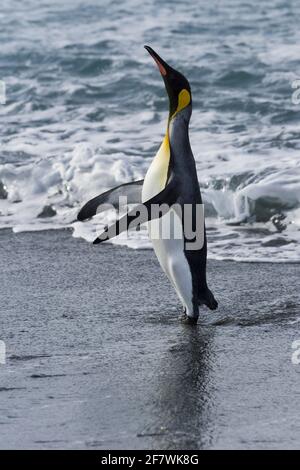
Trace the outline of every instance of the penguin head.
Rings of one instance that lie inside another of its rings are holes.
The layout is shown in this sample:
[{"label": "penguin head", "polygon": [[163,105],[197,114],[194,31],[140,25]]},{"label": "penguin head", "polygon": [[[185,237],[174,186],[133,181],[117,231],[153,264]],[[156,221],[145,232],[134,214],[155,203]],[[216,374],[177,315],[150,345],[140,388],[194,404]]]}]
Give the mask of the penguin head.
[{"label": "penguin head", "polygon": [[[170,118],[174,117],[177,113],[184,109],[192,103],[191,89],[188,80],[184,76],[184,75],[174,69],[165,62],[152,48],[148,46],[144,46],[156,63],[164,81],[167,92],[169,97],[170,107]],[[191,111],[191,105],[190,107],[190,113]]]}]

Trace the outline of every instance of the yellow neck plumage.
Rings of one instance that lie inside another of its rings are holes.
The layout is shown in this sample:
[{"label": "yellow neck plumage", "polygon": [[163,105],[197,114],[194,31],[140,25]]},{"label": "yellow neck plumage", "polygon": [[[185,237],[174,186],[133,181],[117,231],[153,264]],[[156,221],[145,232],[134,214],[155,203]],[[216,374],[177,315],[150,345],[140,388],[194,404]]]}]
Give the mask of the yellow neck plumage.
[{"label": "yellow neck plumage", "polygon": [[165,186],[167,181],[168,171],[170,159],[170,153],[169,130],[169,126],[171,121],[179,112],[185,108],[190,104],[191,98],[190,93],[185,89],[180,91],[178,98],[178,105],[176,110],[173,115],[169,117],[168,122],[166,133],[160,148],[155,158],[159,164],[160,170],[160,186],[162,190]]}]

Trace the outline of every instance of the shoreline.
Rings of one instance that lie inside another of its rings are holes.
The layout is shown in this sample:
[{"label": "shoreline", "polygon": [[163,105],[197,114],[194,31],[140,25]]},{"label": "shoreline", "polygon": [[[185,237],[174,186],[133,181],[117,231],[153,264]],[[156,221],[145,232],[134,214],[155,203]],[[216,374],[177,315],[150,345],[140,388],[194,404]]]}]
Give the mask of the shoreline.
[{"label": "shoreline", "polygon": [[[300,260],[284,260],[286,261],[276,260],[271,261],[263,260],[258,260],[252,259],[246,260],[244,259],[240,260],[232,258],[222,259],[218,257],[209,257],[209,246],[208,244],[208,261],[225,262],[233,262],[238,264],[242,263],[251,264],[280,264],[295,265],[300,264]],[[82,237],[73,237],[72,234],[74,231],[74,227],[65,227],[59,228],[55,227],[51,228],[30,230],[26,230],[18,232],[14,232],[12,227],[0,227],[0,233],[3,231],[7,231],[16,236],[20,234],[26,234],[43,233],[60,231],[65,232],[70,232],[71,236],[73,240],[79,239],[90,245],[93,244]],[[142,246],[138,248],[131,247],[124,244],[119,244],[108,242],[104,246],[108,245],[115,246],[135,251],[153,251],[152,246],[146,247]]]},{"label": "shoreline", "polygon": [[176,295],[161,270],[152,250],[135,250],[110,244],[94,247],[83,240],[72,238],[66,229],[48,232],[24,232],[12,237],[10,232],[0,231],[2,269],[0,274],[1,338],[6,344],[6,365],[0,365],[0,396],[2,415],[0,426],[0,448],[69,449],[275,449],[297,449],[300,442],[300,412],[298,396],[300,366],[292,363],[292,343],[299,338],[299,315],[300,297],[297,291],[298,269],[294,264],[257,263],[253,264],[208,260],[208,281],[219,302],[219,308],[215,313],[201,308],[199,322],[196,327],[182,325],[179,320],[181,310]]}]

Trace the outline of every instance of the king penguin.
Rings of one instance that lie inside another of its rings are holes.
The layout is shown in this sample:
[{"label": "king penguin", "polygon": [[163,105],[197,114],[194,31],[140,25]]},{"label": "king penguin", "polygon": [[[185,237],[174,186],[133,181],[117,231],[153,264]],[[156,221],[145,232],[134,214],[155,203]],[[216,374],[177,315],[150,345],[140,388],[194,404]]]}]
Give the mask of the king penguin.
[{"label": "king penguin", "polygon": [[[189,82],[182,74],[170,66],[149,46],[144,46],[157,64],[169,98],[169,113],[166,132],[161,145],[148,170],[144,179],[134,182],[121,185],[94,198],[85,205],[78,214],[78,221],[88,219],[97,213],[102,204],[114,203],[120,195],[129,197],[127,203],[140,202],[141,204],[107,228],[95,239],[94,244],[101,243],[138,224],[146,222],[155,253],[162,268],[175,290],[184,310],[182,321],[191,324],[196,324],[199,316],[199,306],[203,304],[212,310],[216,309],[218,304],[207,285],[206,274],[207,244],[204,217],[202,223],[198,224],[197,208],[203,208],[195,161],[189,139],[189,124],[192,111],[192,96]],[[186,236],[187,230],[187,222],[190,226],[188,231],[195,234],[194,240],[201,240],[200,245],[189,243]],[[185,207],[189,207],[189,218],[184,215]],[[159,205],[160,211],[150,211],[155,205]]]}]

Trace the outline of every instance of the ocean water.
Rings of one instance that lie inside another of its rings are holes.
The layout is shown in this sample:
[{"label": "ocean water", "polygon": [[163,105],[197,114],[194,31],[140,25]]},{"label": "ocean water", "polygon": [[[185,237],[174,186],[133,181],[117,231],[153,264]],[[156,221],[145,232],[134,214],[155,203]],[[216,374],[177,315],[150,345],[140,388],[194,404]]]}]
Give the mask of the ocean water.
[{"label": "ocean water", "polygon": [[[293,82],[300,78],[299,41],[300,4],[297,0],[283,1],[216,1],[168,0],[162,3],[157,0],[88,1],[2,0],[0,10],[0,36],[1,44],[0,79],[6,84],[6,104],[0,104],[1,125],[0,180],[0,227],[10,227],[16,232],[49,228],[74,227],[73,235],[92,240],[98,229],[114,217],[113,213],[102,214],[100,219],[83,224],[76,221],[76,215],[82,204],[92,197],[114,186],[143,177],[162,140],[166,125],[168,103],[162,80],[152,60],[142,45],[149,44],[168,62],[187,76],[193,91],[193,112],[190,135],[206,209],[210,258],[222,259],[300,262],[300,216],[300,105],[292,102]],[[136,248],[146,248],[150,246],[145,230],[117,238],[114,242]]]}]

